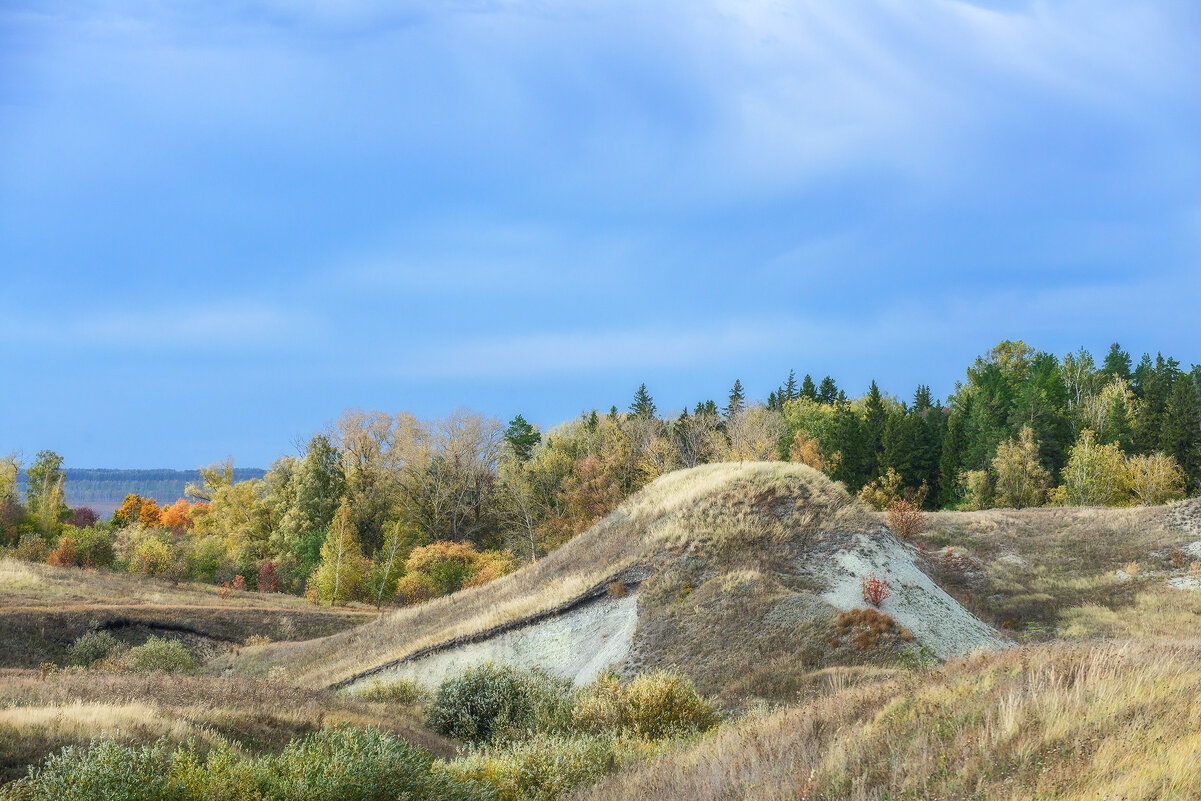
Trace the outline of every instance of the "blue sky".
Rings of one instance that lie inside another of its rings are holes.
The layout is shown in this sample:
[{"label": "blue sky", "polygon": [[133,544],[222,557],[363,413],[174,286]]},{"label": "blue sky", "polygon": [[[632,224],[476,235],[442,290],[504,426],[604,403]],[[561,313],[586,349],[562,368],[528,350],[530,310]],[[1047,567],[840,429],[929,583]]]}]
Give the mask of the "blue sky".
[{"label": "blue sky", "polygon": [[945,397],[973,357],[1009,337],[1061,354],[1083,345],[1102,353],[1112,341],[1201,363],[1201,9],[1195,3],[1061,2],[451,2],[71,3],[6,0],[0,17],[0,451],[56,448],[71,466],[192,467],[230,455],[242,466],[264,466],[349,406],[441,414],[459,406],[551,424],[590,407],[624,406],[643,380],[664,409],[722,395],[736,377],[762,398],[794,367],[861,393],[872,378],[902,397],[923,381]]}]

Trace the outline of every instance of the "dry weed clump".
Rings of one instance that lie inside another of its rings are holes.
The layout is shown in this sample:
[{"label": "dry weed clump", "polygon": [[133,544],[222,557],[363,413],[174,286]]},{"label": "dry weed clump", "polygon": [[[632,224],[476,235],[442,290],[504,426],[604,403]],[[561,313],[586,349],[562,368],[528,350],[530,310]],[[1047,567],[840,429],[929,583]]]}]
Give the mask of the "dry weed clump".
[{"label": "dry weed clump", "polygon": [[927,529],[929,522],[929,517],[922,509],[920,503],[910,499],[902,497],[894,500],[887,506],[886,515],[888,526],[897,537],[904,540],[910,540]]},{"label": "dry weed clump", "polygon": [[865,651],[874,650],[882,639],[909,642],[914,638],[908,629],[898,627],[892,617],[874,608],[864,608],[844,611],[835,618],[833,626],[834,632],[827,639],[827,643],[836,648],[843,644],[843,640],[848,638],[855,648]]}]

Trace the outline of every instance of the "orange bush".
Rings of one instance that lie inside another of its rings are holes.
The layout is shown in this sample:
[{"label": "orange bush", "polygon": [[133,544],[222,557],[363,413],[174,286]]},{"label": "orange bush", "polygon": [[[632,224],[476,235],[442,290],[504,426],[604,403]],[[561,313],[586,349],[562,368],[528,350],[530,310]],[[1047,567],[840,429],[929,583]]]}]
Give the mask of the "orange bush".
[{"label": "orange bush", "polygon": [[886,574],[883,578],[879,577],[873,572],[862,580],[862,589],[864,601],[878,608],[891,594],[891,587]]},{"label": "orange bush", "polygon": [[909,539],[925,530],[928,523],[928,517],[919,504],[905,497],[895,499],[888,505],[886,514],[889,527],[895,535],[903,539]]},{"label": "orange bush", "polygon": [[60,539],[57,547],[50,553],[47,561],[50,565],[63,567],[73,565],[78,562],[78,551],[77,544],[74,539],[69,536],[63,536]]}]

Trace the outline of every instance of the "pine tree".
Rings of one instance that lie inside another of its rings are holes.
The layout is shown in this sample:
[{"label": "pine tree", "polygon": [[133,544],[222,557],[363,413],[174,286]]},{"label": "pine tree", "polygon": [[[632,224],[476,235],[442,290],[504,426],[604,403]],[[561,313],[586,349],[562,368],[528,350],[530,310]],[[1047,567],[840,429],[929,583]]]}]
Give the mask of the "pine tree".
[{"label": "pine tree", "polygon": [[1174,458],[1185,474],[1191,488],[1201,483],[1201,402],[1198,398],[1198,392],[1190,376],[1180,375],[1174,382],[1166,405],[1160,441],[1164,453]]},{"label": "pine tree", "polygon": [[631,413],[638,417],[653,417],[657,410],[652,398],[647,389],[645,383],[642,383],[636,392],[634,399],[629,408]]},{"label": "pine tree", "polygon": [[839,390],[835,382],[828,374],[822,381],[818,390],[816,399],[821,403],[828,405],[833,404],[838,398]]},{"label": "pine tree", "polygon": [[731,419],[745,409],[745,397],[743,388],[739,379],[737,379],[730,391],[728,403],[724,411],[726,419]]},{"label": "pine tree", "polygon": [[783,392],[783,388],[781,388],[778,395],[776,391],[770,392],[767,404],[767,408],[774,411],[779,409],[782,405],[782,403],[779,399]]},{"label": "pine tree", "polygon": [[1119,343],[1114,342],[1111,346],[1102,366],[1102,372],[1128,380],[1132,377],[1131,368],[1132,362],[1129,353],[1121,350]]},{"label": "pine tree", "polygon": [[800,391],[800,395],[814,401],[818,400],[817,390],[810,374],[805,374]]},{"label": "pine tree", "polygon": [[953,401],[946,425],[946,432],[943,440],[939,464],[939,483],[938,506],[950,507],[958,500],[956,494],[960,473],[965,467],[964,458],[967,447],[967,422],[971,414],[972,400],[970,394],[963,392]]},{"label": "pine tree", "polygon": [[511,447],[516,458],[520,461],[526,461],[530,458],[533,448],[541,442],[541,436],[534,427],[524,419],[522,415],[518,414],[509,423],[504,433],[504,437]]}]

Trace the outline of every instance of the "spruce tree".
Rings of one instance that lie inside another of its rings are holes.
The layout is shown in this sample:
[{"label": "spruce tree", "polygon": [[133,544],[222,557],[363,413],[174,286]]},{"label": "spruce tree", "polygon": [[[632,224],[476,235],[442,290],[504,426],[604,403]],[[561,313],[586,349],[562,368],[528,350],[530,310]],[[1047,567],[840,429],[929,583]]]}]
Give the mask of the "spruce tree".
[{"label": "spruce tree", "polygon": [[631,413],[635,416],[640,417],[653,417],[657,410],[653,400],[647,389],[645,383],[642,383],[636,392],[634,399],[629,408]]},{"label": "spruce tree", "polygon": [[828,375],[822,380],[818,390],[816,400],[821,403],[828,405],[833,404],[838,398],[839,391],[835,381]]},{"label": "spruce tree", "polygon": [[1121,350],[1119,343],[1114,342],[1111,346],[1102,366],[1102,372],[1112,376],[1117,376],[1129,381],[1132,377],[1131,368],[1132,361],[1129,353]]},{"label": "spruce tree", "polygon": [[745,409],[745,397],[743,388],[739,379],[736,380],[729,394],[729,399],[724,411],[727,419],[731,419]]},{"label": "spruce tree", "polygon": [[1191,489],[1201,483],[1201,401],[1198,397],[1198,391],[1190,376],[1180,375],[1174,382],[1166,404],[1160,441],[1164,453],[1173,457],[1184,471]]},{"label": "spruce tree", "polygon": [[883,474],[885,468],[883,449],[884,435],[889,416],[877,384],[873,379],[866,397],[863,432],[864,439],[865,467],[868,473],[868,481]]},{"label": "spruce tree", "polygon": [[818,397],[816,388],[811,375],[807,374],[804,377],[800,391],[800,395],[814,401],[816,401]]},{"label": "spruce tree", "polygon": [[783,396],[781,399],[781,405],[785,402],[798,399],[798,388],[794,370],[790,370],[789,375],[786,383],[783,388]]},{"label": "spruce tree", "polygon": [[779,394],[775,391],[769,393],[767,408],[774,411],[782,407],[782,403],[779,399],[783,393],[783,388],[780,389]]}]

